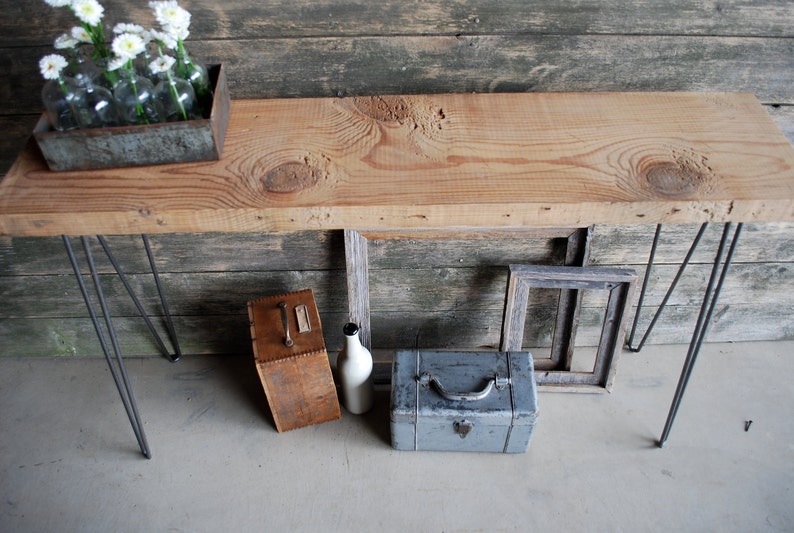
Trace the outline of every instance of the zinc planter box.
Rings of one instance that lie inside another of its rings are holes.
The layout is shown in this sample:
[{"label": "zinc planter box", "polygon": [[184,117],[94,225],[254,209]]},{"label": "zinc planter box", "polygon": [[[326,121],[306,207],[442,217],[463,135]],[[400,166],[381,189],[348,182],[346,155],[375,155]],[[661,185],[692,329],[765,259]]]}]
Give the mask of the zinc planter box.
[{"label": "zinc planter box", "polygon": [[217,160],[221,158],[230,109],[230,99],[223,65],[207,65],[214,93],[210,116],[202,119],[137,126],[127,126],[74,130],[63,132],[52,130],[45,115],[41,117],[33,132],[39,147],[50,169],[56,171],[97,169]]}]

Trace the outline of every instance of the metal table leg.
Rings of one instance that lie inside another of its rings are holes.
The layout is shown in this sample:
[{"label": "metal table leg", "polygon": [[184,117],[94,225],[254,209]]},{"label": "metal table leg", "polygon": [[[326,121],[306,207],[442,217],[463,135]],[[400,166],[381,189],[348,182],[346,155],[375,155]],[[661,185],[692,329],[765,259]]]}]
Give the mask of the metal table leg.
[{"label": "metal table leg", "polygon": [[[141,420],[128,377],[112,320],[101,285],[88,238],[82,235],[81,241],[102,313],[115,358],[111,354],[105,336],[98,319],[96,310],[82,276],[70,239],[64,235],[63,240],[96,333],[131,425],[144,457],[151,458],[151,451],[148,445]],[[159,275],[149,241],[148,236],[144,234],[142,238],[167,323],[169,335],[175,350],[175,355],[171,354],[154,327],[149,317],[128,281],[127,277],[112,253],[105,238],[101,235],[97,237],[104,251],[160,349],[171,362],[175,362],[182,356],[166,297],[160,281]]]},{"label": "metal table leg", "polygon": [[62,236],[65,246],[87,308],[114,381],[142,453],[147,459],[151,459],[151,454],[128,377],[115,331],[92,255],[87,237],[83,236],[81,240],[89,267],[90,272],[104,318],[115,356],[115,364],[109,350],[92,301],[85,284],[70,241],[67,236]]},{"label": "metal table leg", "polygon": [[641,314],[648,285],[662,228],[661,223],[657,226],[648,261],[645,274],[631,331],[626,344],[631,352],[639,352],[644,345],[649,335],[655,326],[670,297],[677,285],[682,275],[689,264],[694,253],[708,225],[704,223],[693,241],[687,254],[681,264],[677,273],[667,291],[661,303],[640,342],[636,347],[632,346],[639,320]]},{"label": "metal table leg", "polygon": [[171,316],[153,256],[149,245],[148,236],[143,235],[143,240],[158,292],[164,312],[170,337],[175,349],[175,353],[173,356],[169,351],[154,327],[148,315],[130,285],[124,272],[121,268],[115,257],[112,253],[104,237],[100,235],[97,237],[104,251],[148,328],[155,340],[162,353],[172,362],[178,361],[181,356],[181,352]]},{"label": "metal table leg", "polygon": [[158,292],[165,317],[167,328],[175,350],[174,356],[167,352],[167,357],[173,362],[178,361],[182,354],[178,341],[168,303],[160,281],[159,274],[149,241],[148,235],[142,233],[142,238],[154,279]]},{"label": "metal table leg", "polygon": [[701,347],[706,335],[723,285],[735,252],[743,224],[739,223],[736,228],[724,263],[720,266],[725,248],[730,234],[731,224],[727,223],[724,227],[722,236],[714,262],[712,271],[687,355],[663,431],[658,443],[658,447],[663,447],[666,443],[679,407]]},{"label": "metal table leg", "polygon": [[[664,429],[658,443],[659,447],[663,447],[667,440],[700,350],[708,330],[722,288],[734,255],[743,224],[737,224],[727,255],[723,263],[723,258],[730,235],[731,223],[726,223],[723,228],[722,237],[714,261],[710,278],[704,294],[704,297],[685,361]],[[632,346],[643,304],[657,248],[662,225],[657,226],[649,257],[643,284],[640,294],[631,332],[626,343],[630,351],[639,352],[656,324],[671,295],[693,255],[707,227],[704,222],[695,238],[689,250],[640,342],[636,347]]]}]

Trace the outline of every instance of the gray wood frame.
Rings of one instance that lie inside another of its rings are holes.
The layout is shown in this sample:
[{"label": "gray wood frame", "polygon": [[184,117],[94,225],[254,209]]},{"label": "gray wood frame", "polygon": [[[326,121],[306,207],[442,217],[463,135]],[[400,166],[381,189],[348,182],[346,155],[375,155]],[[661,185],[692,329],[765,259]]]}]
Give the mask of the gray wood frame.
[{"label": "gray wood frame", "polygon": [[[584,290],[607,290],[609,294],[604,321],[596,356],[593,372],[572,372],[568,368],[561,370],[541,370],[536,372],[537,385],[545,390],[585,392],[611,391],[614,382],[618,358],[623,342],[630,307],[637,276],[635,271],[630,269],[597,267],[567,267],[510,265],[501,347],[501,351],[521,351],[530,288],[545,288],[574,290],[580,293]],[[555,334],[555,341],[560,337]]]},{"label": "gray wood frame", "polygon": [[[349,314],[349,321],[359,324],[361,343],[371,350],[369,283],[368,239],[388,240],[399,239],[467,239],[488,237],[510,236],[554,238],[567,238],[566,256],[564,262],[565,266],[585,266],[589,260],[592,227],[584,228],[544,228],[510,229],[442,230],[370,231],[344,230]],[[578,321],[581,296],[576,290],[563,290],[560,295],[555,330],[549,362],[546,366],[569,368]]]}]

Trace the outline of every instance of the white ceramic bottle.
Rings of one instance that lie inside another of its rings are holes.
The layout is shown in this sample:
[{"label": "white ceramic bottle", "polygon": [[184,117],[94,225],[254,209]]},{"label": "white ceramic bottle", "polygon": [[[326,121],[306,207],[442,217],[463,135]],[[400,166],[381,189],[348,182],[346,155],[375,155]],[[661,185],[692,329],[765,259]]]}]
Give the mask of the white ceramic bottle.
[{"label": "white ceramic bottle", "polygon": [[358,325],[354,323],[348,323],[342,328],[346,338],[346,342],[337,359],[337,370],[340,383],[342,402],[346,409],[353,414],[361,414],[370,410],[374,402],[374,388],[372,378],[373,360],[370,352],[361,343],[358,335],[359,331]]}]

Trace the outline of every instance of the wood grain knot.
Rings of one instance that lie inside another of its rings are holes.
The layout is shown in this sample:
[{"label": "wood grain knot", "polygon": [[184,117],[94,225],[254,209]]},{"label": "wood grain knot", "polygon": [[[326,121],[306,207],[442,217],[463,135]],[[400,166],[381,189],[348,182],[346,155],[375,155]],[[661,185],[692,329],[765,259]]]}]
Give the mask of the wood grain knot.
[{"label": "wood grain knot", "polygon": [[320,169],[304,162],[289,162],[281,165],[271,170],[262,178],[262,182],[266,190],[270,192],[281,193],[292,193],[301,191],[315,186],[319,181],[323,173]]},{"label": "wood grain knot", "polygon": [[664,164],[651,167],[645,174],[646,180],[650,188],[667,196],[685,196],[698,191],[698,184],[702,179],[702,175],[693,169],[679,166],[674,164]]},{"label": "wood grain knot", "polygon": [[677,150],[671,153],[672,158],[663,160],[647,161],[640,167],[640,175],[643,187],[656,195],[668,198],[681,198],[710,193],[716,188],[716,177],[705,156],[699,155],[693,152]]},{"label": "wood grain knot", "polygon": [[412,107],[406,99],[400,96],[384,95],[386,96],[358,97],[354,98],[354,105],[361,113],[374,119],[381,122],[397,122],[402,123],[411,116]]}]

